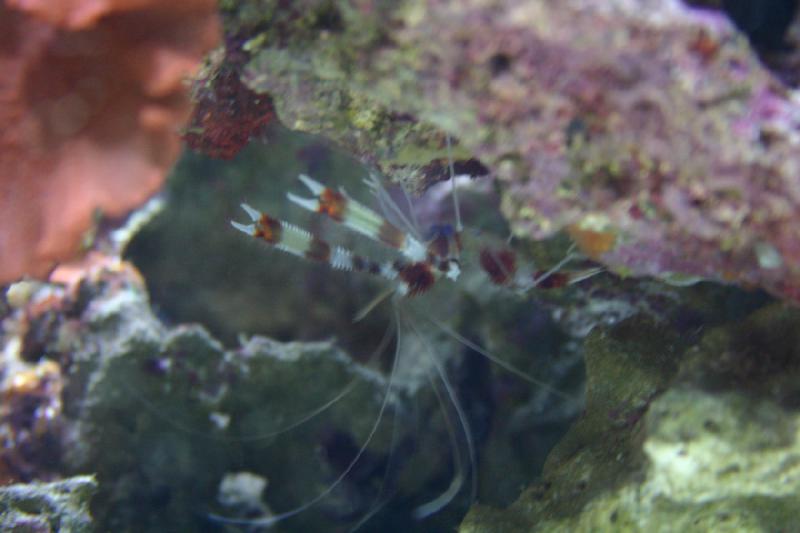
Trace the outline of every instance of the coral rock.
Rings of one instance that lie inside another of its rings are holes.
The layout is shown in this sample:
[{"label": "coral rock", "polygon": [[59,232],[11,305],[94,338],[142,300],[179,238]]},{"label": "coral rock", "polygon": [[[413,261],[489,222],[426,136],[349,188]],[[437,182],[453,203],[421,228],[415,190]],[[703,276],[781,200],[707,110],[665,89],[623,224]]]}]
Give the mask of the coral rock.
[{"label": "coral rock", "polygon": [[263,9],[262,31],[249,42],[253,55],[242,76],[256,92],[271,94],[279,119],[289,127],[326,135],[399,181],[419,181],[422,167],[444,155],[444,131],[456,138],[456,157],[475,157],[505,184],[504,209],[517,234],[540,239],[566,228],[608,238],[591,240],[588,252],[618,272],[674,280],[675,275],[763,287],[783,298],[798,300],[800,281],[800,190],[798,183],[800,143],[798,93],[764,66],[745,38],[722,13],[693,8],[678,0],[655,2],[648,0],[449,1],[409,0],[392,4],[367,0],[293,3],[291,10]]},{"label": "coral rock", "polygon": [[91,476],[75,476],[58,482],[21,484],[0,488],[0,529],[7,531],[79,533],[89,533],[94,531],[88,503],[97,489],[97,481]]},{"label": "coral rock", "polygon": [[786,304],[773,304],[719,327],[710,329],[697,339],[637,318],[604,331],[595,330],[587,340],[588,395],[586,412],[548,457],[543,481],[526,490],[517,502],[502,511],[476,504],[461,526],[461,533],[582,531],[603,532],[634,531],[744,531],[753,532],[794,530],[800,487],[800,412],[796,402],[800,369],[799,335],[800,313]]}]

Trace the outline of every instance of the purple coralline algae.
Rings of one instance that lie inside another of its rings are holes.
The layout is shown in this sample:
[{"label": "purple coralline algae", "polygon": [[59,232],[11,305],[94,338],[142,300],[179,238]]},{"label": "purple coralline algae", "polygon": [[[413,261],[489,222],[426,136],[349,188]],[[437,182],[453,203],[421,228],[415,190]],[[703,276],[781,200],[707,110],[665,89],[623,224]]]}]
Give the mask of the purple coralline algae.
[{"label": "purple coralline algae", "polygon": [[229,29],[253,36],[241,46],[252,55],[241,76],[254,91],[272,96],[278,118],[289,128],[323,134],[399,181],[424,187],[432,164],[443,161],[447,133],[454,137],[456,160],[475,162],[498,179],[504,195],[503,209],[517,235],[540,239],[567,229],[586,253],[622,275],[652,276],[679,284],[704,279],[764,288],[780,297],[800,302],[800,149],[798,92],[767,71],[745,37],[718,11],[693,8],[680,1],[621,0],[463,1],[409,0],[392,4],[370,0],[293,3],[290,9],[277,10],[277,2],[262,2],[256,19],[244,7],[227,13]]}]

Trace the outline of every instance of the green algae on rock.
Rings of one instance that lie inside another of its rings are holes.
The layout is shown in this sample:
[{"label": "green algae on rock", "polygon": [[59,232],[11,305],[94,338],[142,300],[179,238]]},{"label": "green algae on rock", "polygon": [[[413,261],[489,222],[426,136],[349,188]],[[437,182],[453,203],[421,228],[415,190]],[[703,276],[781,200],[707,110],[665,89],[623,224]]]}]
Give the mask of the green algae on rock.
[{"label": "green algae on rock", "polygon": [[795,520],[793,511],[800,502],[800,415],[796,400],[800,387],[799,311],[775,303],[739,321],[709,330],[697,344],[658,327],[630,321],[604,332],[596,331],[587,339],[588,409],[549,457],[542,480],[505,511],[475,505],[461,527],[462,533],[552,531],[772,531],[793,526]]},{"label": "green algae on rock", "polygon": [[89,501],[98,488],[96,480],[91,476],[78,476],[48,483],[39,483],[17,484],[0,487],[0,529],[5,531],[24,532],[91,533],[95,530],[89,510]]}]

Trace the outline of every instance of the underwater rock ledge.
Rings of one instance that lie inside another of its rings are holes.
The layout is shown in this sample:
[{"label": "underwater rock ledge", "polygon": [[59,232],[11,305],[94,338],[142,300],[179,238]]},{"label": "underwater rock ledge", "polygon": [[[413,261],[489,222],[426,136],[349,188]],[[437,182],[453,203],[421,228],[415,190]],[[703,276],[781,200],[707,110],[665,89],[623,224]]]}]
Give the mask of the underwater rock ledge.
[{"label": "underwater rock ledge", "polygon": [[[197,531],[210,528],[209,512],[224,515],[253,510],[219,507],[217,491],[226,474],[245,471],[270,472],[273,501],[284,502],[280,494],[313,494],[336,478],[338,465],[314,461],[321,436],[343,434],[361,443],[371,429],[387,388],[382,374],[359,366],[331,342],[283,343],[253,336],[236,349],[227,350],[199,325],[166,326],[153,313],[141,278],[133,267],[116,259],[99,266],[70,287],[32,283],[3,325],[8,332],[4,364],[42,356],[59,370],[59,387],[14,393],[45,405],[55,402],[64,408],[36,425],[59,431],[36,430],[21,446],[19,453],[45,446],[53,453],[47,461],[22,463],[6,449],[0,457],[0,467],[26,467],[1,474],[25,473],[26,478],[90,472],[97,476],[97,491],[91,503],[98,531]],[[285,446],[267,448],[280,433],[340,394],[323,419],[297,424]],[[30,417],[25,411],[3,414],[4,431],[23,436]],[[380,424],[365,454],[380,454],[392,444],[390,427]],[[351,487],[345,482],[342,495],[334,492],[332,510],[345,499]],[[0,368],[5,375],[23,375],[17,367]],[[386,400],[389,405],[399,405],[396,394]]]},{"label": "underwater rock ledge", "polygon": [[430,1],[343,0],[319,2],[262,1],[223,5],[229,44],[248,56],[241,78],[254,92],[271,97],[278,119],[290,128],[323,135],[396,180],[420,189],[445,175],[445,134],[454,136],[456,162],[474,161],[502,182],[505,212],[516,234],[539,239],[568,228],[586,253],[623,275],[647,275],[679,283],[701,279],[763,287],[779,297],[800,302],[800,190],[796,177],[800,171],[800,95],[766,70],[746,39],[722,13],[689,7],[681,1],[621,0],[594,2],[580,0]]},{"label": "underwater rock ledge", "polygon": [[739,321],[709,330],[698,343],[687,343],[671,331],[637,318],[604,331],[596,330],[587,340],[587,410],[549,456],[542,481],[531,487],[508,509],[498,510],[476,505],[460,527],[461,533],[581,531],[736,531],[759,532],[794,529],[800,490],[800,387],[799,311],[774,303]]},{"label": "underwater rock ledge", "polygon": [[89,503],[91,496],[97,491],[97,482],[92,476],[77,476],[54,482],[44,483],[16,484],[0,488],[0,527],[3,531],[26,532],[90,533],[95,531],[89,511]]},{"label": "underwater rock ledge", "polygon": [[[287,531],[325,530],[333,524],[351,524],[371,512],[382,489],[402,502],[398,515],[451,479],[449,442],[434,393],[418,383],[427,383],[428,374],[418,368],[399,369],[390,388],[385,374],[355,361],[332,341],[280,342],[264,337],[241,338],[235,348],[226,348],[198,324],[168,325],[155,315],[141,276],[130,264],[109,257],[66,285],[24,282],[13,288],[3,324],[5,333],[0,372],[5,379],[2,393],[8,402],[0,412],[0,433],[17,441],[0,450],[0,476],[25,481],[86,473],[95,474],[98,488],[90,503],[96,526],[99,531],[201,531],[219,528],[208,515],[256,518],[309,501],[336,480],[369,434],[374,434],[351,473],[334,486],[325,499],[281,528]],[[327,406],[323,416],[310,416]],[[446,511],[450,525],[458,522]],[[459,519],[467,504],[460,504]]]}]

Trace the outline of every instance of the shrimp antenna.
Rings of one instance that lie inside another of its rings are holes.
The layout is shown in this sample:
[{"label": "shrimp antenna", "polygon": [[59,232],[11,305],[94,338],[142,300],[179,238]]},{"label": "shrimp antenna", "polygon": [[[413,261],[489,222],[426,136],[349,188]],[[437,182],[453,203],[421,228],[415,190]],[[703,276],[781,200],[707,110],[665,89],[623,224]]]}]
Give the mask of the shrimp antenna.
[{"label": "shrimp antenna", "polygon": [[460,205],[458,199],[458,190],[455,181],[455,176],[454,163],[452,155],[451,137],[448,131],[446,134],[446,140],[449,174],[452,190],[452,195],[454,206],[456,229],[459,233],[463,231],[463,227],[460,212]]},{"label": "shrimp antenna", "polygon": [[[329,400],[318,407],[308,412],[293,422],[276,430],[268,432],[247,435],[236,437],[217,437],[226,441],[245,442],[251,442],[273,437],[292,430],[306,423],[330,408],[352,391],[359,381],[359,377],[354,377],[342,390]],[[388,327],[385,331],[379,343],[368,358],[370,359],[376,354],[380,355],[387,347],[392,336],[392,328]]]},{"label": "shrimp antenna", "polygon": [[395,287],[391,286],[390,287],[381,292],[366,305],[354,316],[353,323],[359,322],[362,320],[379,305],[392,295],[396,293]]},{"label": "shrimp antenna", "polygon": [[485,357],[489,360],[508,372],[524,380],[566,400],[572,401],[574,398],[568,394],[539,379],[532,376],[508,362],[493,354],[470,340],[443,323],[424,313],[423,316],[437,327],[460,343]]},{"label": "shrimp antenna", "polygon": [[411,196],[404,186],[399,186],[405,199],[407,208],[410,215],[411,222],[413,225],[413,233],[417,235],[421,235],[422,234],[419,223],[415,208],[414,207]]},{"label": "shrimp antenna", "polygon": [[[570,245],[564,258],[563,258],[544,273],[534,278],[532,287],[535,287],[552,276],[555,273],[559,271],[568,263],[577,257],[575,251],[575,245],[574,243]],[[586,279],[584,276],[580,279]]]},{"label": "shrimp antenna", "polygon": [[381,209],[385,213],[392,213],[403,227],[408,232],[418,240],[422,240],[421,234],[415,212],[411,206],[411,202],[405,189],[401,187],[409,205],[410,219],[402,210],[391,197],[376,173],[371,172],[368,178],[364,178],[364,183],[368,186],[373,196],[376,198]]},{"label": "shrimp antenna", "polygon": [[[183,433],[210,441],[221,442],[252,442],[267,439],[290,431],[302,425],[323,413],[337,403],[351,392],[359,382],[359,377],[354,378],[334,396],[317,407],[307,412],[294,421],[275,430],[240,436],[231,436],[210,434],[206,431],[195,429],[180,422],[168,412],[164,411],[162,406],[157,406],[146,398],[136,392],[124,381],[120,381],[119,385],[127,392],[130,397],[139,402],[152,416],[165,422]],[[381,340],[381,346],[375,352],[381,351],[388,345],[388,340]]]},{"label": "shrimp antenna", "polygon": [[209,519],[224,524],[265,527],[270,527],[280,522],[297,515],[312,507],[330,495],[347,477],[361,458],[375,435],[386,411],[393,386],[397,365],[399,347],[398,343],[387,386],[378,414],[363,444],[345,469],[329,486],[315,497],[300,506],[278,514],[255,519],[238,519],[225,517],[212,513],[208,515]]},{"label": "shrimp antenna", "polygon": [[380,485],[376,491],[376,496],[372,507],[349,529],[349,533],[357,531],[365,524],[371,520],[390,500],[392,494],[384,495],[384,490],[386,486],[393,463],[395,455],[397,439],[397,412],[392,412],[392,434],[389,449],[389,453],[384,470]]},{"label": "shrimp antenna", "polygon": [[[453,407],[459,420],[466,444],[470,467],[471,483],[471,500],[475,501],[477,493],[477,481],[476,456],[475,446],[467,416],[463,409],[440,361],[437,360],[432,348],[412,321],[408,321],[409,326],[420,340],[429,359],[432,363],[445,390],[450,403]],[[417,507],[413,514],[416,519],[421,520],[438,512],[453,500],[463,486],[465,468],[463,462],[463,458],[456,441],[455,431],[449,418],[446,414],[446,406],[438,387],[430,377],[434,391],[445,414],[445,418],[451,441],[455,451],[456,473],[449,487],[441,494],[432,500]],[[399,321],[399,313],[396,313]]]}]

